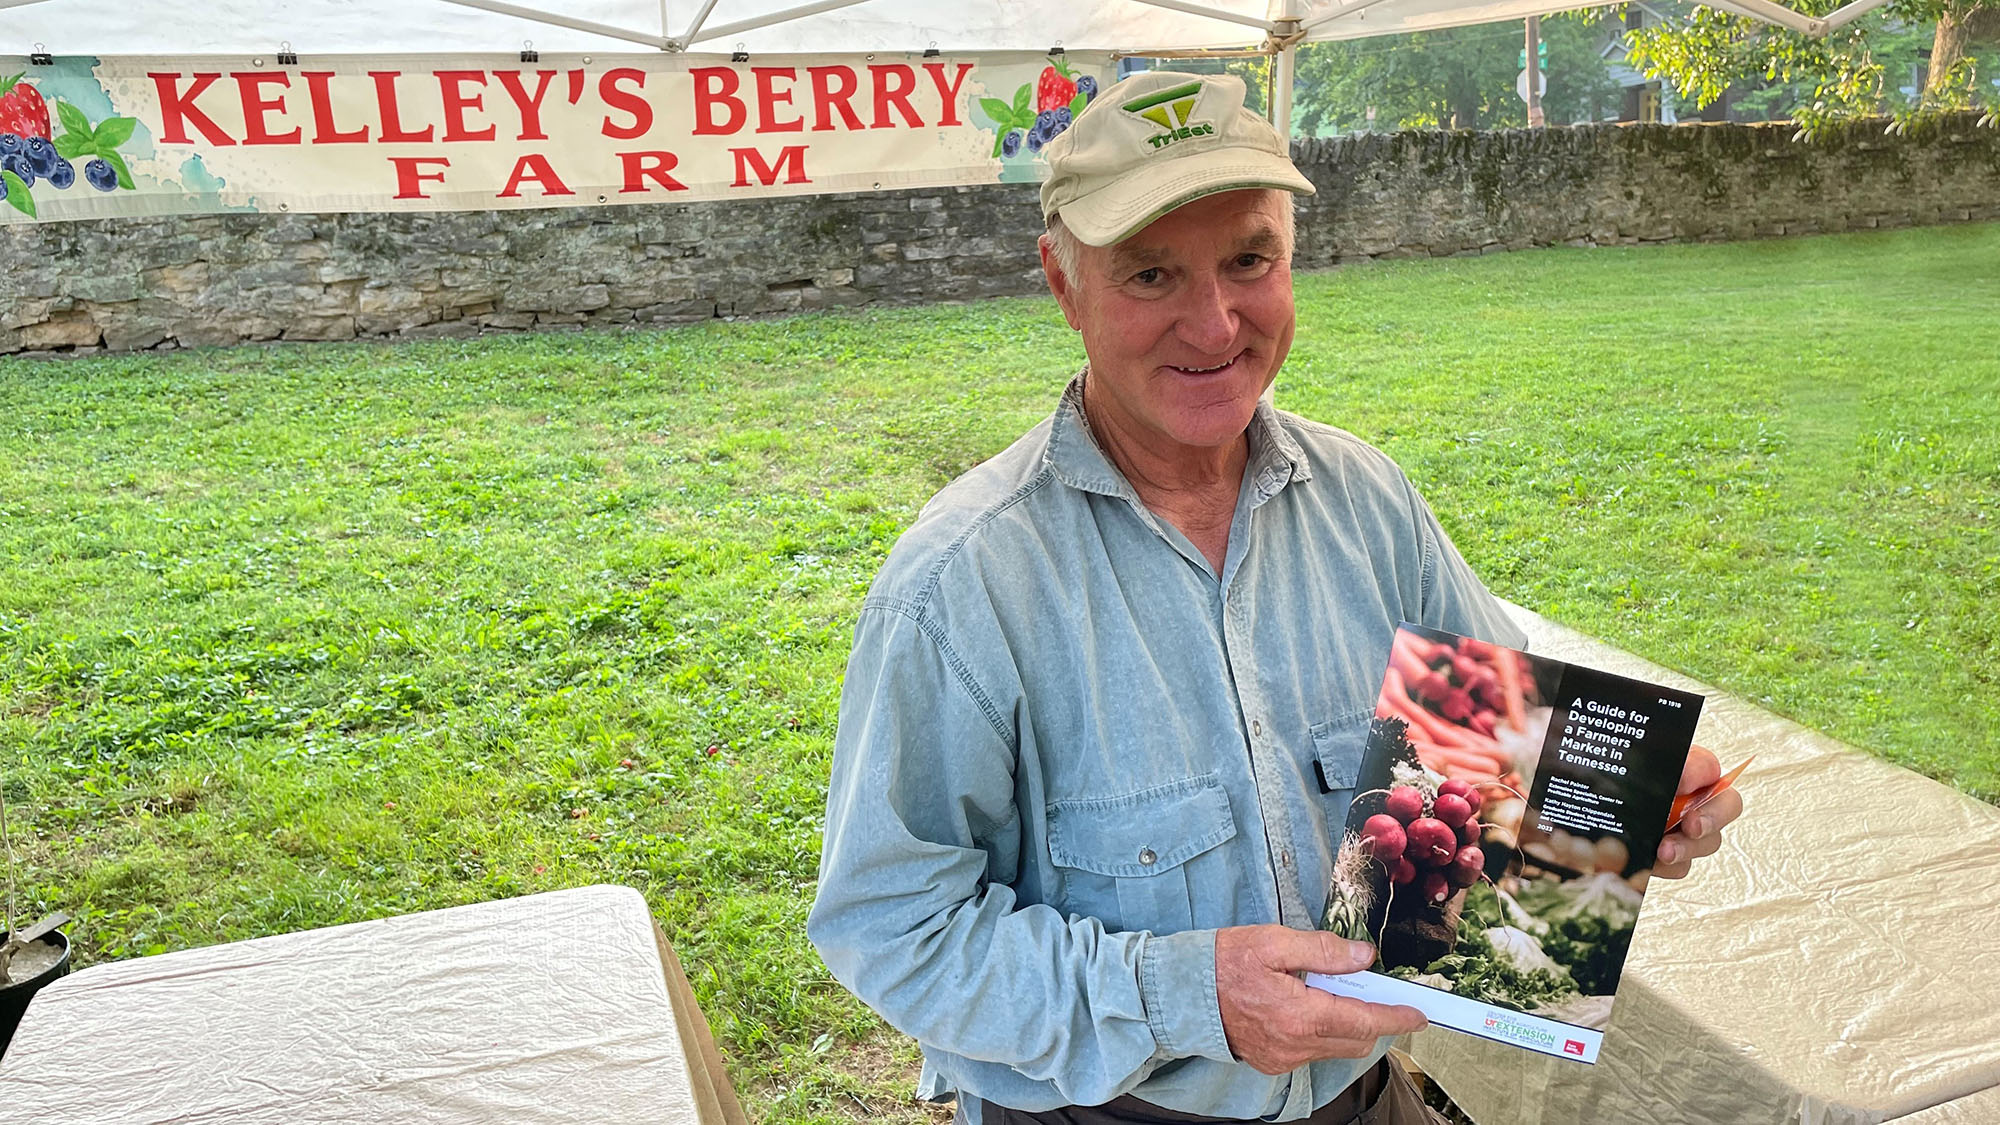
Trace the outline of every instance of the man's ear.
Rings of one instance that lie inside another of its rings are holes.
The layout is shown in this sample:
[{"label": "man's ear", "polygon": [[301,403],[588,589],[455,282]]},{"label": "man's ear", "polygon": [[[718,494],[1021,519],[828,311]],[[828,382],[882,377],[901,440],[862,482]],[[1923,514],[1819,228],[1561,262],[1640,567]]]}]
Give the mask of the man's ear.
[{"label": "man's ear", "polygon": [[1053,251],[1053,242],[1045,233],[1037,240],[1041,263],[1048,286],[1062,311],[1067,324],[1075,331],[1079,327],[1075,310],[1076,292],[1061,269]]}]

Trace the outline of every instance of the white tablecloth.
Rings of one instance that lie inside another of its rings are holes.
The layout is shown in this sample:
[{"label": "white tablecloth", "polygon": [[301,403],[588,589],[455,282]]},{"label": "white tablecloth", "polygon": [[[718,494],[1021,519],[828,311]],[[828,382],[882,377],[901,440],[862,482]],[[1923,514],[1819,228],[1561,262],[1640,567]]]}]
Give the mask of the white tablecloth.
[{"label": "white tablecloth", "polygon": [[0,1120],[71,1125],[218,1122],[281,1125],[428,1123],[741,1125],[744,1119],[674,954],[661,938],[641,894],[626,887],[594,886],[96,965],[69,975],[37,995],[0,1066]]}]

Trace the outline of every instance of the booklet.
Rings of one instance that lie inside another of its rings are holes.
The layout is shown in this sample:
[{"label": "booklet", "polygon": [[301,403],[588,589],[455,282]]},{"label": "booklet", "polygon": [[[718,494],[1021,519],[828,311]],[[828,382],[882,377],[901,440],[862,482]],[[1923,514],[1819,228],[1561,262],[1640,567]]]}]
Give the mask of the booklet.
[{"label": "booklet", "polygon": [[1406,623],[1396,636],[1336,861],[1324,928],[1376,945],[1379,957],[1371,970],[1335,976],[1308,973],[1307,984],[1338,994],[1420,1008],[1435,1025],[1585,1063],[1595,1063],[1653,862],[1693,738],[1704,697]]}]

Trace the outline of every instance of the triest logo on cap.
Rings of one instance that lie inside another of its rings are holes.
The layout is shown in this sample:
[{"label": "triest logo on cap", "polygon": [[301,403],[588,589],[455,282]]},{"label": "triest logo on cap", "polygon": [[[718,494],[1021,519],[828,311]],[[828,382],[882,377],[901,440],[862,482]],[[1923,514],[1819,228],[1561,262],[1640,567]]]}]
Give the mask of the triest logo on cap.
[{"label": "triest logo on cap", "polygon": [[1121,110],[1158,125],[1167,131],[1145,138],[1154,150],[1158,150],[1175,141],[1215,133],[1212,123],[1190,121],[1190,115],[1203,86],[1197,81],[1174,87],[1124,104]]}]

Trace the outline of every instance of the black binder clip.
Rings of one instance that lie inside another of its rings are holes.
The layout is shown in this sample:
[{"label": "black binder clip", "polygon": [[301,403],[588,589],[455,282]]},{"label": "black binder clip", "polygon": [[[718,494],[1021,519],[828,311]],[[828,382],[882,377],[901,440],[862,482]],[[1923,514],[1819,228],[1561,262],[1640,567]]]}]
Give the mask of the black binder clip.
[{"label": "black binder clip", "polygon": [[47,51],[42,43],[35,43],[28,57],[31,65],[40,66],[52,66],[54,61],[52,54]]},{"label": "black binder clip", "polygon": [[750,59],[750,54],[739,44],[732,54],[730,60],[734,63],[747,63]]},{"label": "black binder clip", "polygon": [[922,57],[927,58],[939,58],[941,53],[933,40],[926,49],[922,53]]},{"label": "black binder clip", "polygon": [[289,42],[281,42],[280,48],[275,57],[279,66],[298,66],[298,56]]},{"label": "black binder clip", "polygon": [[531,41],[524,41],[523,48],[518,56],[522,63],[539,63],[539,52],[534,49]]}]

